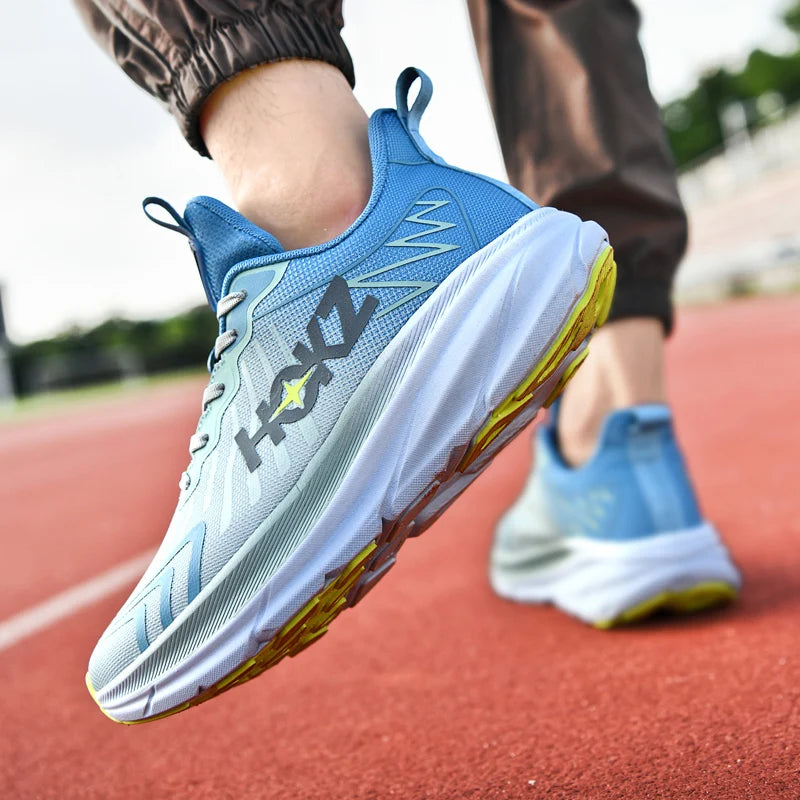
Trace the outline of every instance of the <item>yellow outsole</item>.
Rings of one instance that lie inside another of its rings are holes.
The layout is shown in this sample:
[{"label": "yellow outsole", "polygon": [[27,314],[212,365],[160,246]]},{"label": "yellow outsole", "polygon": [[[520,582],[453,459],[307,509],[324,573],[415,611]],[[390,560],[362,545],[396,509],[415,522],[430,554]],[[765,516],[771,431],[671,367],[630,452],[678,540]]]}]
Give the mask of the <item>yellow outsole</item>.
[{"label": "yellow outsole", "polygon": [[[506,398],[493,412],[476,436],[461,465],[462,471],[479,457],[499,434],[536,398],[536,393],[556,372],[570,352],[577,350],[595,328],[605,323],[609,313],[616,280],[616,267],[612,249],[609,245],[601,253],[594,263],[587,287],[560,333],[530,373]],[[543,405],[548,406],[556,399],[585,358],[583,353],[570,366]]]},{"label": "yellow outsole", "polygon": [[[115,719],[102,708],[104,714],[114,721],[130,725],[153,721],[173,715],[206,701],[217,695],[251,679],[273,666],[285,656],[295,656],[326,632],[329,624],[347,605],[346,597],[364,571],[364,565],[376,547],[375,542],[370,542],[342,571],[338,576],[313,598],[293,617],[278,632],[256,655],[242,664],[215,684],[191,699],[165,712],[139,720],[127,721]],[[96,694],[87,672],[86,683],[90,693],[96,702]]]},{"label": "yellow outsole", "polygon": [[646,600],[631,607],[613,618],[593,623],[594,627],[604,630],[636,623],[661,612],[681,615],[690,614],[728,604],[734,601],[738,595],[738,591],[728,584],[721,582],[702,582],[682,590],[661,592]]},{"label": "yellow outsole", "polygon": [[[451,498],[435,515],[421,524],[417,521],[418,514],[436,495],[441,487],[457,473],[469,472],[475,461],[483,454],[493,457],[501,448],[495,441],[500,433],[521,413],[537,400],[543,405],[552,403],[583,361],[585,352],[576,357],[562,374],[551,394],[541,402],[541,389],[558,371],[569,354],[579,348],[595,327],[602,325],[608,317],[615,285],[616,271],[612,248],[608,245],[600,254],[593,265],[588,285],[559,334],[530,373],[493,412],[468,446],[459,449],[461,460],[450,459],[456,466],[445,470],[426,488],[397,520],[384,522],[383,532],[354,558],[267,642],[259,652],[216,683],[189,700],[165,712],[139,720],[130,721],[114,720],[128,724],[139,724],[164,718],[193,707],[253,678],[275,665],[285,657],[296,655],[327,632],[329,624],[344,609],[356,604],[393,563],[398,549],[410,535],[420,535],[461,492]],[[97,703],[96,693],[87,674],[87,687]]]}]

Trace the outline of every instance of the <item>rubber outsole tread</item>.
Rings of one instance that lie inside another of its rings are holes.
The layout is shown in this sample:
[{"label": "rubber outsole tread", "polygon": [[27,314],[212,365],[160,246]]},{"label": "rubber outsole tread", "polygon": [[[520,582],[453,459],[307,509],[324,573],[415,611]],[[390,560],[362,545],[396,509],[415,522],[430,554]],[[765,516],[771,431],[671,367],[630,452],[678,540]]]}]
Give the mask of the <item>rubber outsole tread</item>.
[{"label": "rubber outsole tread", "polygon": [[660,613],[681,615],[695,613],[728,604],[734,601],[738,595],[737,589],[726,583],[713,581],[699,583],[685,589],[661,592],[627,609],[611,619],[593,622],[593,627],[603,630],[635,624]]},{"label": "rubber outsole tread", "polygon": [[[193,707],[253,678],[275,665],[286,656],[295,656],[323,635],[332,621],[341,611],[358,603],[395,562],[397,552],[409,536],[417,536],[433,524],[468,485],[468,480],[432,514],[420,521],[420,515],[448,482],[466,474],[477,475],[510,440],[497,438],[521,414],[553,402],[583,360],[585,353],[580,353],[565,369],[555,387],[542,399],[542,389],[558,372],[569,355],[580,348],[594,329],[607,321],[616,279],[616,267],[611,246],[606,246],[593,264],[586,289],[559,333],[530,373],[496,408],[470,442],[454,450],[447,468],[427,486],[396,520],[383,522],[382,532],[355,557],[267,642],[259,652],[213,685],[200,691],[196,696],[165,712],[132,721],[114,720],[129,724],[138,724],[164,718]],[[86,681],[92,697],[96,695],[87,674]]]}]

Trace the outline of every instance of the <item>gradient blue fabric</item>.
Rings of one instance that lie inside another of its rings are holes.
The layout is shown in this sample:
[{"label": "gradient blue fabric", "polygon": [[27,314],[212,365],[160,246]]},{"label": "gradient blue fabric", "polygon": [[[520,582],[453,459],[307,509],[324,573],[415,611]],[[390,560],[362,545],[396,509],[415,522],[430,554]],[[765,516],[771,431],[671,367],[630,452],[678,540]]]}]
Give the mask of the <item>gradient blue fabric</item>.
[{"label": "gradient blue fabric", "polygon": [[541,485],[545,506],[543,510],[562,534],[583,536],[600,540],[631,540],[699,525],[702,520],[693,488],[675,437],[670,409],[663,405],[643,405],[631,407],[609,414],[604,423],[594,455],[578,469],[568,466],[560,455],[557,438],[558,402],[549,416],[548,423],[537,430],[535,448],[535,473]]}]

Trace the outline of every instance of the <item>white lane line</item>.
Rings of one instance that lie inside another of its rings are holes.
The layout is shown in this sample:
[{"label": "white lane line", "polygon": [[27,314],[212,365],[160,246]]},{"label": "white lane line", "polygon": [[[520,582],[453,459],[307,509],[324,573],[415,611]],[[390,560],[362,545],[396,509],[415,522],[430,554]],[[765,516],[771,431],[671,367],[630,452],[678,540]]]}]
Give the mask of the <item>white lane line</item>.
[{"label": "white lane line", "polygon": [[69,616],[117,591],[141,576],[154,555],[154,551],[150,550],[131,559],[95,577],[74,586],[28,609],[0,622],[0,652],[27,638],[40,632]]}]

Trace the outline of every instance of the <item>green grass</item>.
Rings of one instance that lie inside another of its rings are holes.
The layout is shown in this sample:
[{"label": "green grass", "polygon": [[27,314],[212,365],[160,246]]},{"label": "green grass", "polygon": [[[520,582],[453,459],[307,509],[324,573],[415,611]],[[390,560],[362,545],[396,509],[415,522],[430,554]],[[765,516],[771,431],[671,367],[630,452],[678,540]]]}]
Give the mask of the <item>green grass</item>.
[{"label": "green grass", "polygon": [[0,425],[12,423],[33,417],[45,416],[54,412],[131,396],[159,386],[186,381],[196,382],[206,372],[196,369],[187,369],[120,381],[115,381],[78,388],[60,390],[38,394],[0,405]]}]

